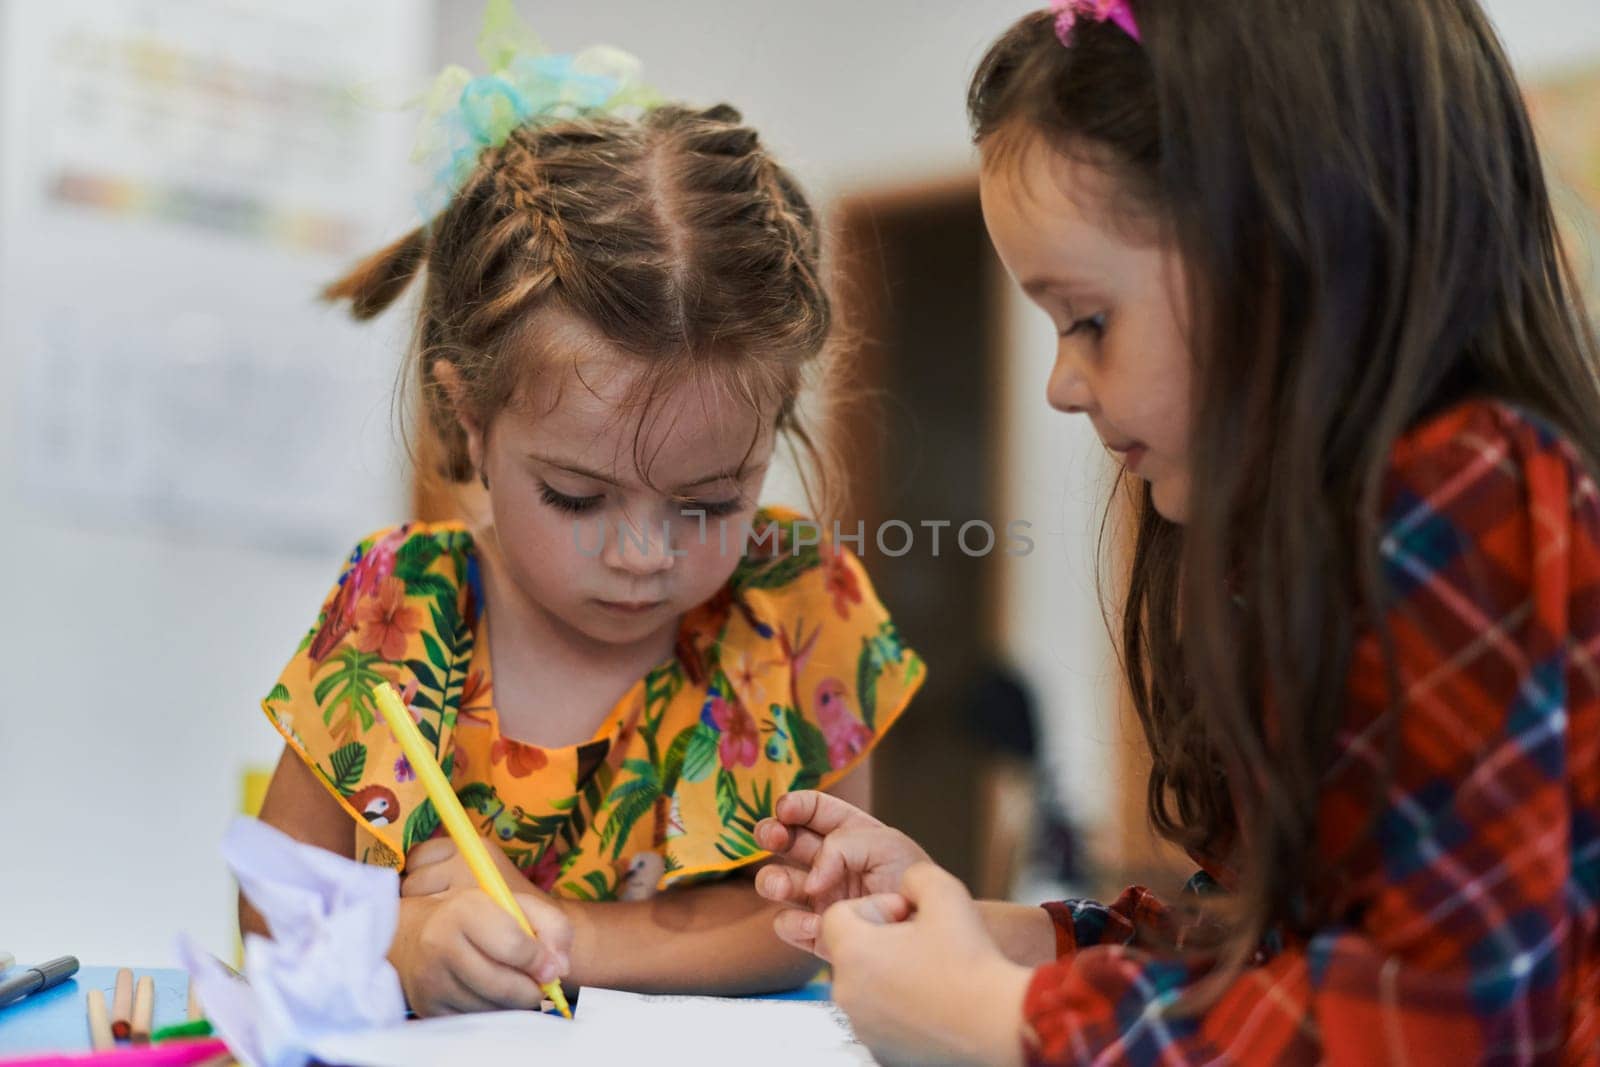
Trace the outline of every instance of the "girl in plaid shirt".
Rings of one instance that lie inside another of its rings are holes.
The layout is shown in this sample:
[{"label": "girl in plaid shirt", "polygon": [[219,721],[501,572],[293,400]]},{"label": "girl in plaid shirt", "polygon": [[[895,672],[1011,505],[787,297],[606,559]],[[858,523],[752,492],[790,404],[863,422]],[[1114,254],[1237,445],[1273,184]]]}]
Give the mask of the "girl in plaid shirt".
[{"label": "girl in plaid shirt", "polygon": [[832,797],[791,793],[757,835],[781,859],[758,877],[764,895],[796,906],[776,920],[780,935],[832,959],[836,998],[883,1062],[1062,1063],[1600,1063],[1600,502],[1591,473],[1600,454],[1596,343],[1557,241],[1545,181],[1518,89],[1488,21],[1473,0],[1065,0],[1018,23],[989,50],[970,91],[986,222],[1005,266],[1060,333],[1046,392],[1052,407],[1089,417],[1141,503],[1135,554],[1122,608],[1122,661],[1153,757],[1150,819],[1204,867],[1176,906],[1134,887],[1112,903],[977,904],[907,838]]}]

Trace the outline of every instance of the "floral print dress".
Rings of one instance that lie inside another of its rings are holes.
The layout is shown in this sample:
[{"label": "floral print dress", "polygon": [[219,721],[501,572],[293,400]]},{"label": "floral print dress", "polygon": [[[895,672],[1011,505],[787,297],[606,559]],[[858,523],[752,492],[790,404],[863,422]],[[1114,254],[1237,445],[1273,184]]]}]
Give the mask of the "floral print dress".
[{"label": "floral print dress", "polygon": [[561,748],[538,747],[503,735],[495,709],[484,604],[473,537],[460,524],[410,524],[379,532],[357,545],[307,635],[262,705],[272,724],[358,823],[357,859],[399,868],[412,845],[442,832],[437,813],[372,703],[371,688],[383,680],[399,689],[468,812],[535,885],[562,896],[587,900],[642,899],[671,885],[714,876],[765,858],[752,829],[788,790],[828,787],[861,761],[899,715],[924,678],[922,662],[902,641],[854,555],[825,541],[818,546],[796,536],[797,514],[764,508],[753,522],[753,545],[719,595],[684,615],[674,655],[639,679],[584,743]]}]

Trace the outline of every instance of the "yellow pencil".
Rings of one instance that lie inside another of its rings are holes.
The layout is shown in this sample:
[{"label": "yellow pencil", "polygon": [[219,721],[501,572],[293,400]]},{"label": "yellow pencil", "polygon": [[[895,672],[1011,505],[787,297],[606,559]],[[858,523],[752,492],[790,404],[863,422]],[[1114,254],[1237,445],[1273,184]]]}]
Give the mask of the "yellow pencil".
[{"label": "yellow pencil", "polygon": [[[529,936],[537,936],[488,852],[487,847],[469,818],[406,707],[389,684],[380,683],[372,690],[378,706],[412,768],[424,787],[439,817],[483,891],[519,922]],[[563,1017],[571,1019],[571,1012],[559,983],[553,981],[540,987]]]}]

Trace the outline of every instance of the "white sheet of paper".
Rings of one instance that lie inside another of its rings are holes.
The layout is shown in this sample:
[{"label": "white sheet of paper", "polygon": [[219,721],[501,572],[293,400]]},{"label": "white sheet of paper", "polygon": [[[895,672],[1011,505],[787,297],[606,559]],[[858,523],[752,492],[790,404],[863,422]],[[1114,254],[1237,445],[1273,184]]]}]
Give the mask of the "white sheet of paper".
[{"label": "white sheet of paper", "polygon": [[320,1038],[313,1050],[322,1061],[353,1067],[429,1067],[441,1063],[469,1063],[477,1067],[525,1067],[534,1063],[638,1064],[699,1066],[760,1063],[763,1067],[820,1067],[872,1065],[870,1054],[855,1039],[838,1008],[827,1002],[642,995],[587,987],[581,993],[574,1021],[527,1012],[489,1013],[418,1021],[391,1028]]}]

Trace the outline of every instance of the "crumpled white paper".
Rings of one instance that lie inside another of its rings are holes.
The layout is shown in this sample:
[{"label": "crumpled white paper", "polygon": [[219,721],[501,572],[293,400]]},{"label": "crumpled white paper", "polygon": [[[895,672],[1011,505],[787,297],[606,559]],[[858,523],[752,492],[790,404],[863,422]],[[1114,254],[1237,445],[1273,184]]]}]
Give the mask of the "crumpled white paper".
[{"label": "crumpled white paper", "polygon": [[224,966],[183,935],[177,951],[194,982],[208,1018],[236,1056],[249,1067],[304,1067],[315,1040],[325,1035],[395,1025],[405,1018],[405,1005],[397,973],[387,959],[399,914],[398,874],[394,870],[358,863],[297,841],[255,819],[236,818],[221,842],[223,855],[247,899],[262,914],[274,938],[245,937],[245,982],[239,982]]}]

